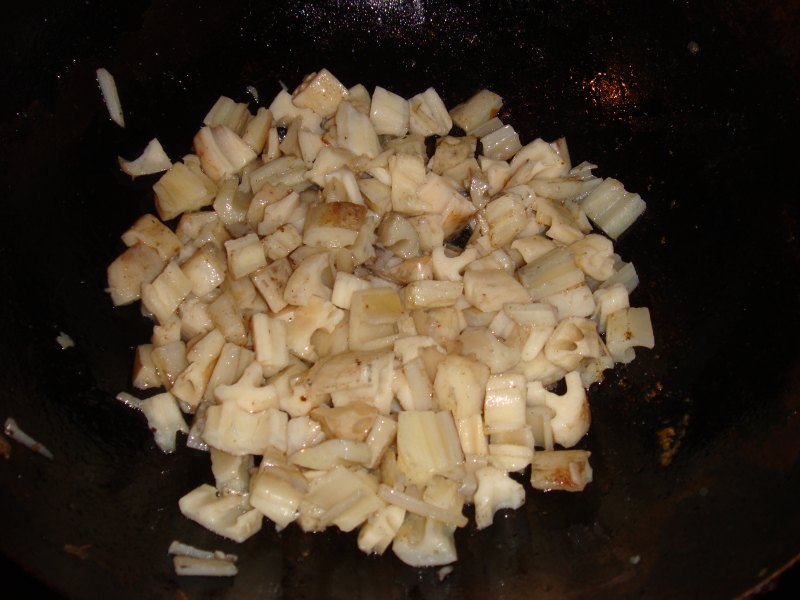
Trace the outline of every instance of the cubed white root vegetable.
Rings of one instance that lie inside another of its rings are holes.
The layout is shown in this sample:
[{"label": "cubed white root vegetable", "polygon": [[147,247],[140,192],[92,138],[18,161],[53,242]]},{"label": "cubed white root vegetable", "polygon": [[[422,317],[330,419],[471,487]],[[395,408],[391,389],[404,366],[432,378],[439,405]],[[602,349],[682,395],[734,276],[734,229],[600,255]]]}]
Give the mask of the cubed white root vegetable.
[{"label": "cubed white root vegetable", "polygon": [[[481,124],[468,131],[467,134],[471,136],[475,136],[477,138],[481,138],[503,127],[504,125],[500,118],[495,116]],[[509,175],[510,173],[510,166],[509,168]],[[481,158],[486,158],[482,156]]]},{"label": "cubed white root vegetable", "polygon": [[149,142],[140,156],[134,160],[129,161],[118,156],[118,160],[121,170],[133,178],[140,176],[162,172],[168,170],[173,164],[165,152],[158,139],[154,138]]},{"label": "cubed white root vegetable", "polygon": [[439,308],[452,306],[461,295],[465,285],[459,281],[422,280],[410,283],[404,289],[403,301],[406,310],[410,310],[429,308]]},{"label": "cubed white root vegetable", "polygon": [[271,384],[263,385],[263,374],[261,365],[257,362],[252,362],[244,371],[236,383],[218,385],[214,392],[216,399],[221,403],[231,402],[237,405],[241,410],[251,413],[263,411],[269,408],[277,408],[279,404],[276,388]]},{"label": "cubed white root vegetable", "polygon": [[457,561],[457,554],[452,529],[439,521],[407,513],[403,523],[396,534],[392,546],[393,552],[407,565],[417,567],[438,566],[447,564]]},{"label": "cubed white root vegetable", "polygon": [[183,339],[191,339],[199,335],[206,333],[215,327],[214,326],[207,309],[207,304],[191,294],[180,304],[177,310],[177,315],[180,319],[181,335]]},{"label": "cubed white root vegetable", "polygon": [[370,383],[360,386],[331,392],[331,399],[334,406],[345,406],[350,403],[359,401],[366,402],[375,406],[381,414],[388,415],[391,409],[394,398],[393,383],[395,374],[393,353],[379,354],[372,362],[370,378]]},{"label": "cubed white root vegetable", "polygon": [[464,296],[475,307],[485,312],[500,311],[505,303],[521,303],[530,301],[530,294],[513,276],[503,270],[466,270],[463,277]]},{"label": "cubed white root vegetable", "polygon": [[359,530],[358,539],[358,546],[361,551],[367,554],[377,554],[382,555],[391,543],[404,520],[407,511],[397,506],[389,505],[372,514]]},{"label": "cubed white root vegetable", "polygon": [[364,442],[340,439],[328,439],[316,445],[300,449],[288,457],[288,462],[308,469],[328,470],[338,465],[345,465],[357,464],[366,465],[371,462],[371,451],[368,445]]},{"label": "cubed white root vegetable", "polygon": [[287,323],[286,336],[286,342],[291,353],[304,360],[313,361],[319,358],[312,343],[312,335],[321,328],[331,334],[335,329],[345,318],[345,312],[335,306],[327,300],[323,300],[316,296],[312,296],[304,306],[299,306],[286,313],[282,313],[278,318],[285,318]]},{"label": "cubed white root vegetable", "polygon": [[599,286],[601,290],[617,284],[623,284],[630,295],[639,283],[639,279],[633,263],[624,263],[620,261],[615,267],[615,273]]},{"label": "cubed white root vegetable", "polygon": [[617,239],[644,212],[646,205],[639,195],[627,192],[621,182],[615,179],[607,178],[587,196],[581,202],[581,207],[587,215],[601,230],[612,238]]},{"label": "cubed white root vegetable", "polygon": [[263,467],[250,478],[250,493],[249,500],[251,505],[262,514],[275,523],[276,529],[281,530],[299,517],[299,506],[305,494],[305,489],[299,489],[287,478],[283,476],[281,467]]},{"label": "cubed white root vegetable", "polygon": [[365,205],[355,174],[350,168],[343,167],[335,170],[325,175],[325,180],[326,184],[322,192],[326,202],[349,202],[363,206]]},{"label": "cubed white root vegetable", "polygon": [[477,413],[465,418],[461,418],[456,421],[461,446],[465,456],[483,456],[488,454],[488,442],[484,427],[482,415]]},{"label": "cubed white root vegetable", "polygon": [[371,459],[367,467],[371,469],[377,468],[381,461],[387,449],[395,442],[397,429],[397,423],[393,418],[378,414],[373,419],[371,428],[365,441],[371,450]]},{"label": "cubed white root vegetable", "polygon": [[606,344],[611,355],[615,362],[629,363],[636,357],[633,347],[638,346],[652,349],[654,345],[654,337],[649,309],[645,307],[639,308],[625,308],[608,315],[606,330]]},{"label": "cubed white root vegetable", "polygon": [[308,170],[305,176],[306,179],[322,188],[325,186],[325,179],[327,175],[333,172],[346,167],[352,168],[356,162],[356,158],[353,153],[345,149],[328,146],[324,146],[319,151],[314,161],[312,169]]},{"label": "cubed white root vegetable", "polygon": [[368,116],[370,111],[371,99],[368,90],[363,84],[357,84],[348,89],[347,100],[360,112]]},{"label": "cubed white root vegetable", "polygon": [[492,466],[487,466],[476,471],[476,475],[478,486],[474,496],[476,525],[479,530],[485,528],[493,523],[494,516],[497,511],[503,509],[517,509],[524,503],[525,497],[524,487],[512,479],[504,472]]},{"label": "cubed white root vegetable", "polygon": [[316,203],[308,208],[303,235],[303,241],[306,245],[328,248],[340,248],[353,245],[366,216],[367,207],[349,202]]},{"label": "cubed white root vegetable", "polygon": [[463,197],[455,185],[447,178],[440,176],[433,172],[428,172],[425,178],[425,182],[418,190],[419,203],[424,212],[442,214],[442,226],[444,238],[448,238],[462,229],[477,209],[467,198]]},{"label": "cubed white root vegetable", "polygon": [[[211,240],[207,239],[211,230],[209,227],[213,229],[215,224],[221,225],[218,215],[213,211],[193,211],[182,215],[176,228],[176,234],[183,244],[190,247],[197,247]],[[194,241],[194,245],[189,243]]]},{"label": "cubed white root vegetable", "polygon": [[389,171],[391,178],[391,192],[392,210],[401,214],[410,215],[423,214],[427,212],[438,212],[433,210],[418,197],[418,190],[426,181],[425,163],[421,157],[408,154],[395,154],[389,160]]},{"label": "cubed white root vegetable", "polygon": [[529,181],[528,184],[533,191],[537,196],[547,198],[561,202],[570,201],[579,201],[601,184],[602,179],[593,177],[585,178],[578,176],[571,176],[564,178],[560,178],[544,179],[536,178]]},{"label": "cubed white root vegetable", "polygon": [[313,420],[308,416],[299,416],[290,419],[287,428],[287,455],[291,455],[302,448],[313,446],[323,441],[325,436],[319,423]]},{"label": "cubed white root vegetable", "polygon": [[204,172],[214,181],[219,181],[227,177],[237,174],[246,165],[256,159],[256,154],[250,146],[246,143],[233,131],[223,125],[218,125],[213,127],[202,127],[194,139],[194,149],[200,160]]},{"label": "cubed white root vegetable", "polygon": [[257,533],[262,527],[263,515],[249,505],[247,498],[234,495],[218,498],[216,487],[206,484],[202,484],[184,496],[179,501],[179,507],[183,515],[219,535],[240,543]]},{"label": "cubed white root vegetable", "polygon": [[242,135],[242,139],[256,154],[261,153],[264,148],[268,138],[273,119],[272,114],[269,110],[260,106],[254,117],[248,123]]},{"label": "cubed white root vegetable", "polygon": [[217,297],[208,307],[208,312],[216,328],[220,330],[225,337],[226,341],[241,345],[245,345],[247,338],[247,333],[241,312],[235,300],[230,292],[224,292]]},{"label": "cubed white root vegetable", "polygon": [[358,179],[357,183],[363,199],[369,208],[380,216],[382,216],[392,209],[390,184],[382,182],[377,179]]},{"label": "cubed white root vegetable", "polygon": [[142,304],[161,323],[166,323],[174,313],[178,306],[191,291],[191,282],[183,273],[176,262],[171,262],[151,283],[142,285]]},{"label": "cubed white root vegetable", "polygon": [[358,441],[365,441],[372,427],[377,414],[375,407],[361,402],[354,402],[345,406],[335,407],[324,405],[317,407],[311,411],[310,417],[320,424],[326,437]]},{"label": "cubed white root vegetable", "polygon": [[373,92],[369,115],[377,135],[391,135],[397,137],[402,137],[408,132],[410,117],[410,107],[407,100],[377,85]]},{"label": "cubed white root vegetable", "polygon": [[453,476],[463,468],[463,454],[451,411],[436,412],[432,411],[403,411],[398,414],[397,446],[398,462],[401,469],[411,482],[417,484],[426,484],[434,475]]},{"label": "cubed white root vegetable", "polygon": [[179,374],[187,368],[188,364],[186,357],[186,347],[183,341],[175,341],[153,349],[151,353],[151,357],[162,385],[168,389],[172,387]]},{"label": "cubed white root vegetable", "polygon": [[554,414],[551,423],[554,441],[564,447],[568,448],[576,445],[589,429],[590,421],[590,413],[587,395],[579,372],[571,371],[566,376],[567,391],[561,396],[548,391],[537,381],[529,382],[527,392],[527,399],[530,404],[539,405],[543,404],[553,410]]},{"label": "cubed white root vegetable", "polygon": [[210,406],[206,413],[206,422],[202,437],[209,445],[236,455],[251,454],[262,454],[272,447],[282,451],[286,450],[286,432],[288,420],[287,414],[275,408],[271,408],[253,413],[248,412],[239,407],[237,402],[226,401],[218,405]]},{"label": "cubed white root vegetable", "polygon": [[546,235],[557,242],[568,245],[583,238],[586,232],[592,230],[589,222],[578,208],[574,208],[575,214],[569,210],[567,203],[563,206],[559,202],[537,196],[534,202],[534,208],[536,212],[536,220],[541,224],[548,227]]},{"label": "cubed white root vegetable", "polygon": [[534,453],[533,447],[527,447],[516,444],[508,444],[490,443],[488,446],[489,460],[489,464],[505,472],[521,472],[530,464]]},{"label": "cubed white root vegetable", "polygon": [[161,382],[156,371],[155,363],[153,363],[152,356],[153,344],[138,345],[135,353],[132,383],[135,388],[143,390],[161,386]]},{"label": "cubed white root vegetable", "polygon": [[[427,214],[413,217],[407,219],[417,233],[421,253],[425,254],[429,254],[434,248],[441,247],[444,242],[443,217],[438,214]],[[428,261],[431,258],[426,257]]]},{"label": "cubed white root vegetable", "polygon": [[589,317],[595,312],[596,304],[591,290],[586,283],[581,283],[577,285],[560,291],[545,297],[541,299],[543,302],[552,306],[556,309],[559,321],[571,317]]},{"label": "cubed white root vegetable", "polygon": [[381,246],[389,250],[395,255],[401,259],[418,257],[419,251],[419,235],[409,220],[398,213],[392,212],[386,214],[376,229],[377,238]]},{"label": "cubed white root vegetable", "polygon": [[336,467],[311,482],[309,491],[301,503],[300,525],[306,531],[318,531],[332,524],[344,531],[351,531],[366,521],[372,514],[384,508],[385,503],[376,496],[377,481],[366,473],[350,470],[344,467]]},{"label": "cubed white root vegetable", "polygon": [[507,160],[514,156],[522,147],[518,134],[511,125],[506,125],[487,134],[480,138],[483,149],[483,155],[491,159],[498,160]]},{"label": "cubed white root vegetable", "polygon": [[336,272],[331,298],[331,302],[336,306],[345,310],[349,310],[351,302],[352,296],[355,291],[369,289],[371,286],[369,282],[353,274],[341,271]]},{"label": "cubed white root vegetable", "polygon": [[486,89],[482,89],[465,102],[458,105],[451,109],[449,113],[453,122],[459,127],[469,134],[477,127],[496,117],[503,103],[502,98],[497,94]]},{"label": "cubed white root vegetable", "polygon": [[515,240],[511,244],[511,248],[520,252],[526,264],[529,264],[547,254],[556,248],[555,242],[541,235],[533,235],[531,236],[521,237]]},{"label": "cubed white root vegetable", "polygon": [[414,310],[411,316],[415,329],[413,333],[430,336],[438,343],[443,344],[454,342],[465,327],[466,324],[460,314],[459,310],[452,306],[450,307]]},{"label": "cubed white root vegetable", "polygon": [[487,330],[482,328],[467,328],[460,334],[458,339],[461,343],[461,355],[466,356],[473,356],[480,362],[489,367],[491,373],[500,373],[510,370],[518,364],[520,359],[520,350],[516,345],[503,343]]},{"label": "cubed white root vegetable", "polygon": [[226,553],[219,550],[209,551],[194,547],[176,540],[172,540],[167,552],[171,555],[175,555],[194,558],[223,560],[232,563],[238,562],[238,556],[234,554]]},{"label": "cubed white root vegetable", "polygon": [[477,140],[473,137],[461,137],[447,136],[436,140],[436,148],[433,156],[428,164],[428,169],[440,175],[444,175],[448,171],[470,159],[474,159]]},{"label": "cubed white root vegetable", "polygon": [[154,326],[151,338],[151,343],[157,347],[181,340],[181,324],[180,319],[177,314],[173,314],[167,322]]},{"label": "cubed white root vegetable", "polygon": [[444,247],[440,246],[433,249],[432,254],[432,262],[434,277],[439,280],[458,281],[462,280],[462,273],[468,264],[477,258],[477,250],[474,248],[465,249],[460,255],[452,256],[448,256]]},{"label": "cubed white root vegetable", "polygon": [[484,209],[484,213],[489,229],[489,237],[492,247],[499,248],[508,245],[524,228],[526,224],[525,206],[521,197],[513,193],[507,193],[489,202]]},{"label": "cubed white root vegetable", "polygon": [[551,295],[580,284],[586,280],[584,274],[575,264],[573,255],[568,249],[558,247],[516,271],[522,284],[528,289],[533,300],[537,301]]},{"label": "cubed white root vegetable", "polygon": [[283,295],[284,290],[289,278],[293,272],[290,262],[285,258],[274,261],[265,268],[259,270],[251,275],[251,278],[255,287],[265,300],[271,311],[275,313],[279,312],[285,308],[288,304]]},{"label": "cubed white root vegetable", "polygon": [[141,402],[140,407],[148,422],[148,426],[153,433],[157,445],[165,453],[175,452],[177,432],[188,433],[189,429],[183,417],[175,397],[171,393],[167,392],[146,399]]},{"label": "cubed white root vegetable", "polygon": [[295,105],[291,94],[285,90],[281,90],[275,97],[269,107],[269,111],[273,114],[273,128],[276,126],[287,126],[297,117],[301,118],[303,128],[313,132],[322,133],[321,123],[322,117],[309,108],[301,108]]},{"label": "cubed white root vegetable", "polygon": [[228,267],[233,278],[236,279],[246,276],[267,265],[264,249],[258,237],[255,233],[251,233],[243,237],[230,240],[224,243],[227,255]]},{"label": "cubed white root vegetable", "polygon": [[251,332],[257,361],[266,372],[275,373],[289,365],[289,355],[287,343],[287,326],[285,322],[271,317],[264,313],[257,313],[251,317]]},{"label": "cubed white root vegetable", "polygon": [[590,453],[584,450],[565,450],[563,451],[539,451],[534,454],[531,471],[531,484],[533,488],[547,491],[554,490],[561,490],[573,492],[583,491],[586,485],[592,481],[592,471],[589,461]]},{"label": "cubed white root vegetable", "polygon": [[394,289],[386,287],[377,287],[354,291],[351,296],[349,324],[349,345],[352,350],[376,350],[392,348],[394,343],[398,336],[396,329],[396,323],[404,313],[399,295]]},{"label": "cubed white root vegetable", "polygon": [[337,108],[344,99],[348,97],[348,89],[331,73],[326,69],[306,75],[303,81],[294,91],[292,95],[292,101],[295,106],[304,109],[310,109],[322,117],[329,117],[336,113]]},{"label": "cubed white root vegetable", "polygon": [[546,343],[544,349],[544,354],[547,360],[567,371],[576,369],[584,358],[598,358],[601,354],[600,339],[594,322],[584,318],[570,317],[559,322],[550,338]]},{"label": "cubed white root vegetable", "polygon": [[210,448],[211,468],[214,476],[217,489],[221,496],[232,495],[242,495],[247,494],[249,489],[250,471],[254,464],[252,455],[236,456],[214,448]]},{"label": "cubed white root vegetable", "polygon": [[595,291],[593,295],[596,303],[596,309],[592,317],[597,324],[598,331],[605,334],[608,316],[613,313],[623,309],[629,308],[629,296],[628,292],[623,284],[615,284],[606,288],[601,288]]},{"label": "cubed white root vegetable", "polygon": [[437,347],[436,341],[429,336],[415,335],[402,337],[395,341],[394,346],[395,355],[399,358],[401,364],[405,364],[420,357],[420,349],[428,347]]},{"label": "cubed white root vegetable", "polygon": [[187,359],[190,364],[177,378],[171,390],[172,394],[193,411],[202,401],[209,380],[216,362],[225,343],[224,337],[218,330],[214,329],[198,340],[187,354]]},{"label": "cubed white root vegetable", "polygon": [[394,384],[395,394],[399,403],[404,410],[430,410],[434,409],[433,398],[433,388],[420,358],[403,365],[402,371],[396,371]]},{"label": "cubed white root vegetable", "polygon": [[376,157],[382,150],[374,127],[369,116],[358,111],[348,101],[344,101],[339,105],[336,115],[337,140],[338,146],[350,151],[357,156],[362,155],[372,158]]},{"label": "cubed white root vegetable", "polygon": [[207,243],[199,249],[181,265],[181,269],[192,285],[191,291],[196,296],[201,297],[205,296],[220,286],[225,279],[228,267],[225,254],[214,243]]},{"label": "cubed white root vegetable", "polygon": [[436,91],[432,87],[409,99],[410,116],[409,127],[411,133],[425,136],[436,135],[443,136],[449,134],[453,122],[443,102]]},{"label": "cubed white root vegetable", "polygon": [[224,96],[220,96],[204,118],[203,124],[210,127],[221,125],[225,126],[240,135],[248,123],[250,114],[246,103],[237,103],[229,97]]},{"label": "cubed white root vegetable", "polygon": [[489,368],[481,362],[453,354],[448,354],[438,365],[434,382],[435,397],[440,408],[451,411],[458,421],[481,413],[487,384],[490,374]]},{"label": "cubed white root vegetable", "polygon": [[211,204],[216,194],[216,186],[213,180],[198,169],[193,169],[182,162],[176,162],[154,185],[156,207],[160,218],[164,221],[170,220],[185,212],[194,211]]},{"label": "cubed white root vegetable", "polygon": [[569,170],[569,165],[552,146],[540,138],[538,138],[525,146],[515,154],[511,162],[512,174],[507,183],[508,187],[528,182],[535,177],[547,179],[566,176]]},{"label": "cubed white root vegetable", "polygon": [[580,370],[581,377],[584,387],[588,389],[592,384],[601,382],[604,378],[604,371],[614,368],[614,359],[608,353],[607,349],[604,348],[603,353],[600,357],[585,361]]},{"label": "cubed white root vegetable", "polygon": [[265,253],[270,261],[275,261],[287,256],[302,244],[302,237],[295,226],[291,224],[287,224],[279,227],[272,233],[266,236],[262,239],[262,243]]},{"label": "cubed white root vegetable", "polygon": [[323,300],[330,300],[332,291],[328,284],[333,285],[333,258],[330,253],[323,251],[306,257],[296,268],[287,281],[283,293],[284,301],[296,306],[303,306],[309,303],[313,296]]},{"label": "cubed white root vegetable", "polygon": [[503,308],[504,312],[522,329],[524,340],[521,352],[521,361],[532,361],[541,351],[555,328],[557,322],[556,313],[553,307],[544,303],[506,303]]},{"label": "cubed white root vegetable", "polygon": [[570,249],[575,257],[575,263],[587,275],[598,281],[605,281],[614,274],[613,244],[608,238],[595,234],[591,234],[571,244]]},{"label": "cubed white root vegetable", "polygon": [[160,274],[164,267],[164,260],[160,258],[158,252],[150,247],[140,243],[129,248],[118,257],[108,266],[107,273],[108,287],[106,291],[110,294],[113,304],[117,306],[132,303],[140,298],[143,285],[149,284]]},{"label": "cubed white root vegetable", "polygon": [[414,256],[404,260],[398,264],[383,270],[381,273],[385,278],[401,285],[423,280],[428,280],[433,278],[432,262],[430,256]]},{"label": "cubed white root vegetable", "polygon": [[[549,451],[554,450],[555,441],[553,437],[552,425],[552,421],[555,411],[544,404],[531,405],[532,397],[538,402],[544,402],[543,395],[539,393],[539,388],[535,386],[533,394],[529,395],[528,400],[528,406],[526,412],[526,421],[533,435],[535,447],[542,448]],[[529,389],[533,382],[529,382]]]},{"label": "cubed white root vegetable", "polygon": [[214,558],[199,558],[181,555],[173,556],[173,566],[177,575],[188,576],[235,576],[238,572],[236,565],[229,560]]},{"label": "cubed white root vegetable", "polygon": [[254,170],[250,174],[250,182],[253,193],[257,193],[267,184],[275,186],[280,184],[291,187],[294,191],[298,193],[307,187],[305,184],[305,176],[306,169],[304,161],[300,158],[293,156],[282,156],[273,160]]},{"label": "cubed white root vegetable", "polygon": [[521,428],[526,424],[525,416],[526,400],[526,384],[524,376],[520,374],[507,373],[491,375],[487,380],[484,402],[484,419],[486,432],[490,434],[503,431],[509,431]]}]

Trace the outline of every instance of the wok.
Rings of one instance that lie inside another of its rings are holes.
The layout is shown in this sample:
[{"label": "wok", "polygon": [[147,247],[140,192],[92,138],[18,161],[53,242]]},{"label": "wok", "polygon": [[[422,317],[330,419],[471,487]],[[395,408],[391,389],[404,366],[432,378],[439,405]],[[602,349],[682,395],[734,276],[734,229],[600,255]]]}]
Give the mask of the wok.
[{"label": "wok", "polygon": [[[0,549],[9,562],[55,593],[76,598],[186,598],[441,597],[737,596],[767,587],[800,553],[799,467],[798,206],[794,182],[800,64],[797,5],[788,0],[767,2],[527,2],[367,1],[222,3],[157,1],[38,3],[17,7],[3,25],[2,218],[0,417],[10,416],[55,453],[52,462],[15,444],[10,459],[0,461]],[[332,531],[307,536],[294,526],[278,534],[269,526],[240,546],[217,537],[179,515],[177,498],[211,477],[206,454],[183,448],[173,455],[158,453],[143,418],[112,398],[129,384],[133,346],[148,339],[150,329],[135,307],[114,308],[104,291],[106,267],[123,248],[118,236],[143,212],[152,210],[151,179],[131,181],[117,169],[116,156],[134,157],[156,135],[172,158],[184,155],[204,113],[221,93],[246,102],[245,86],[254,85],[268,102],[283,81],[288,85],[325,66],[346,84],[383,85],[407,97],[434,85],[450,107],[485,86],[505,97],[502,117],[518,129],[524,142],[566,136],[573,159],[595,161],[602,176],[616,176],[648,202],[646,215],[618,242],[618,252],[635,263],[642,282],[631,301],[651,309],[657,344],[590,391],[593,425],[583,447],[591,449],[595,480],[583,494],[530,493],[523,509],[502,514],[489,530],[462,529],[456,537],[460,560],[447,578],[404,566],[393,555],[366,557],[357,550],[353,536]],[[165,550],[172,540],[239,553],[240,574],[232,580],[178,579]],[[99,65],[115,74],[129,127],[122,130],[109,121],[93,76]],[[62,351],[55,338],[64,331],[76,347]]]}]

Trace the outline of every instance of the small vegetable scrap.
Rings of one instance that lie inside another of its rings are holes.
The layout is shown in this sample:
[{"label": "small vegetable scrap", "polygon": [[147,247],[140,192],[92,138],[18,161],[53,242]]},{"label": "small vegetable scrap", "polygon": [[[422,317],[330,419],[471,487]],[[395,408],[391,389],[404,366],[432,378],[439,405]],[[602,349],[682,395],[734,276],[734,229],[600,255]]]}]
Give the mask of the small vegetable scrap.
[{"label": "small vegetable scrap", "polygon": [[[513,475],[528,472],[533,489],[578,492],[593,480],[588,450],[578,448],[591,423],[587,389],[616,364],[633,361],[636,347],[655,346],[648,308],[630,306],[639,279],[633,264],[616,255],[613,242],[644,212],[645,202],[616,179],[595,177],[592,163],[573,164],[565,140],[522,142],[514,127],[500,120],[501,96],[485,89],[450,110],[433,87],[407,99],[385,88],[346,87],[327,69],[309,74],[295,90],[281,89],[269,105],[251,113],[247,105],[223,96],[211,107],[193,141],[193,151],[173,163],[154,185],[156,214],[142,215],[121,237],[127,248],[108,268],[109,293],[115,306],[137,302],[154,322],[151,340],[136,347],[132,385],[150,396],[141,400],[125,392],[119,399],[143,412],[161,450],[175,451],[178,432],[188,433],[186,446],[208,452],[214,484],[202,483],[179,499],[181,513],[219,535],[240,543],[260,531],[266,517],[279,530],[295,524],[308,533],[332,526],[355,532],[362,552],[382,554],[390,547],[399,560],[416,567],[449,565],[458,559],[454,531],[469,525],[463,506],[473,504],[477,529],[490,526],[499,510],[520,508],[526,489]],[[190,556],[175,566],[182,574],[198,567],[194,561],[219,559]]]},{"label": "small vegetable scrap", "polygon": [[238,571],[235,564],[238,559],[236,555],[224,553],[220,551],[205,551],[177,541],[173,541],[168,550],[169,554],[173,556],[173,565],[177,575],[196,576],[235,576]]},{"label": "small vegetable scrap", "polygon": [[4,424],[4,433],[10,438],[22,444],[37,453],[51,460],[54,458],[52,453],[43,445],[24,432],[17,424],[13,418],[9,417]]},{"label": "small vegetable scrap", "polygon": [[106,68],[99,68],[96,72],[96,76],[101,93],[111,119],[118,125],[123,128],[125,127],[124,116],[115,80],[112,74]]}]

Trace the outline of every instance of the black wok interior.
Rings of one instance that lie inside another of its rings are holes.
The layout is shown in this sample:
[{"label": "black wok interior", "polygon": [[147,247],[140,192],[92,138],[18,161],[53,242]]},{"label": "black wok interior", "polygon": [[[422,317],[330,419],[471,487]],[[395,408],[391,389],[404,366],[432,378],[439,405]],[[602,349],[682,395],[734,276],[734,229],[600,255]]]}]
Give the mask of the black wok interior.
[{"label": "black wok interior", "polygon": [[[10,416],[55,453],[51,462],[15,443],[9,460],[0,460],[0,553],[51,591],[72,598],[207,598],[682,597],[732,597],[766,587],[800,554],[800,431],[799,270],[796,144],[800,114],[800,10],[793,1],[621,2],[360,0],[307,2],[133,1],[126,3],[48,2],[16,7],[2,26],[0,151],[3,215],[0,225],[0,419]],[[203,116],[220,94],[248,102],[245,86],[254,85],[267,105],[283,82],[290,87],[323,66],[347,84],[381,85],[407,97],[434,86],[450,107],[486,86],[506,99],[501,117],[520,131],[522,142],[566,136],[574,162],[595,161],[600,175],[616,177],[647,201],[647,212],[616,246],[623,258],[633,260],[642,282],[631,303],[651,308],[657,348],[618,368],[589,393],[594,424],[581,446],[591,450],[595,481],[581,494],[529,492],[524,508],[498,516],[493,527],[478,533],[472,525],[456,534],[459,562],[443,582],[434,570],[411,569],[392,556],[366,557],[356,547],[354,535],[331,531],[308,536],[293,526],[277,534],[270,525],[241,545],[226,541],[182,517],[177,498],[211,477],[207,454],[183,448],[173,455],[159,453],[142,417],[113,399],[118,390],[129,389],[133,347],[149,339],[150,327],[136,305],[114,309],[105,291],[105,268],[124,248],[119,236],[141,213],[153,211],[151,177],[132,181],[117,169],[117,155],[133,159],[156,136],[173,159],[186,153]],[[232,580],[176,578],[166,550],[171,540],[238,553],[240,573]],[[102,65],[116,76],[128,127],[122,130],[109,120],[93,74]],[[675,452],[668,462],[661,441],[671,427]],[[62,351],[55,336],[69,333],[77,347]]]}]

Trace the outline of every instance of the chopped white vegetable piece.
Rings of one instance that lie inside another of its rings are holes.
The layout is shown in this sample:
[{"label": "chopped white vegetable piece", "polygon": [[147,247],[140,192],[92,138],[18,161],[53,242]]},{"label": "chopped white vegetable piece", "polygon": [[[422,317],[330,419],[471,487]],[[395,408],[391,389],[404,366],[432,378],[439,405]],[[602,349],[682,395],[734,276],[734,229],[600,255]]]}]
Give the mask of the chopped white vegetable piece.
[{"label": "chopped white vegetable piece", "polygon": [[111,118],[116,124],[123,128],[125,127],[124,116],[115,79],[107,69],[103,68],[99,68],[96,72],[96,76],[104,102]]},{"label": "chopped white vegetable piece", "polygon": [[627,192],[620,181],[608,177],[585,198],[581,202],[581,206],[591,220],[611,238],[616,239],[643,213],[646,207],[645,203],[638,194]]},{"label": "chopped white vegetable piece", "polygon": [[235,576],[238,572],[236,565],[231,561],[213,558],[197,558],[189,556],[178,555],[173,557],[173,563],[176,574],[184,576]]},{"label": "chopped white vegetable piece", "polygon": [[326,69],[322,69],[318,72],[309,74],[292,94],[292,103],[302,109],[310,109],[322,117],[328,117],[334,114],[340,104],[348,95],[348,90]]},{"label": "chopped white vegetable piece", "polygon": [[54,458],[52,452],[42,444],[34,439],[20,428],[12,417],[8,417],[4,424],[4,433],[10,438],[24,445],[39,454],[51,460]]},{"label": "chopped white vegetable piece", "polygon": [[405,520],[396,534],[392,546],[393,552],[405,563],[414,567],[422,567],[446,565],[457,560],[457,554],[453,534],[450,527],[439,521],[410,514],[406,514]]},{"label": "chopped white vegetable piece", "polygon": [[437,135],[442,136],[447,135],[452,127],[452,120],[443,102],[436,91],[431,87],[424,92],[409,99],[410,115],[409,129],[412,134],[419,134],[423,136]]},{"label": "chopped white vegetable piece", "polygon": [[141,401],[140,407],[148,422],[148,426],[153,433],[156,443],[163,452],[170,453],[175,451],[177,432],[188,433],[189,430],[178,405],[176,398],[169,391]]},{"label": "chopped white vegetable piece", "polygon": [[203,484],[179,499],[179,507],[184,516],[197,522],[213,532],[237,542],[242,542],[259,531],[262,527],[263,515],[258,511],[250,507],[247,499],[236,495],[225,496],[218,498],[215,487],[207,484]]},{"label": "chopped white vegetable piece", "polygon": [[488,466],[477,470],[476,474],[478,485],[474,498],[476,522],[477,529],[482,529],[492,524],[496,511],[503,509],[517,509],[525,502],[525,491],[522,485],[512,479],[504,472],[492,466]]},{"label": "chopped white vegetable piece", "polygon": [[531,480],[532,487],[546,491],[553,490],[561,490],[575,492],[582,491],[588,483],[592,481],[593,475],[589,460],[590,453],[584,450],[566,450],[562,451],[537,451],[532,461]]},{"label": "chopped white vegetable piece", "polygon": [[478,92],[467,101],[454,107],[450,111],[450,115],[454,123],[470,135],[475,128],[496,117],[503,103],[502,98],[498,95],[484,88]]},{"label": "chopped white vegetable piece", "polygon": [[129,161],[118,156],[118,161],[123,172],[134,178],[139,176],[148,175],[165,171],[169,169],[172,165],[171,161],[158,140],[155,138],[149,142],[140,156],[134,160]]},{"label": "chopped white vegetable piece", "polygon": [[654,336],[649,311],[645,306],[641,308],[625,308],[612,313],[608,317],[606,327],[606,343],[609,351],[616,362],[629,363],[635,358],[634,346],[649,348],[654,348]]},{"label": "chopped white vegetable piece", "polygon": [[377,135],[389,135],[401,137],[408,133],[410,117],[410,107],[407,100],[377,85],[373,93],[369,116]]},{"label": "chopped white vegetable piece", "polygon": [[228,554],[218,550],[214,551],[203,550],[175,540],[172,541],[168,549],[168,553],[172,555],[176,555],[199,558],[223,560],[234,563],[238,561],[238,556],[233,554]]}]

